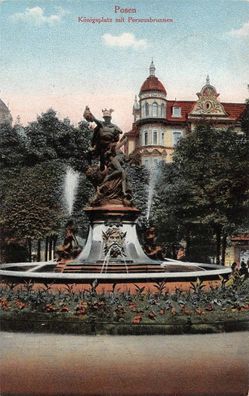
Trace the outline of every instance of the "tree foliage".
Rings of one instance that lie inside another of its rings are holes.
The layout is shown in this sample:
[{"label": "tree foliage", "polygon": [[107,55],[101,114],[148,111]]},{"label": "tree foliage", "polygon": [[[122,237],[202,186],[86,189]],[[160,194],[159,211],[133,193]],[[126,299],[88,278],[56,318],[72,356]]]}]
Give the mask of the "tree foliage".
[{"label": "tree foliage", "polygon": [[[90,135],[87,123],[82,122],[77,129],[67,120],[59,120],[54,110],[50,109],[44,113],[20,132],[20,128],[16,127],[12,128],[5,125],[1,127],[0,154],[2,173],[1,183],[2,199],[2,204],[0,216],[0,224],[2,232],[2,247],[7,247],[6,242],[11,238],[21,244],[25,241],[40,240],[54,234],[60,234],[67,215],[64,207],[63,192],[63,183],[67,165],[82,171],[85,166],[85,153],[88,147]],[[86,199],[85,194],[82,198],[82,208]]]},{"label": "tree foliage", "polygon": [[84,168],[85,160],[85,153],[88,147],[90,138],[90,131],[87,123],[82,122],[77,129],[72,125],[71,125],[69,120],[65,119],[62,121],[57,118],[56,113],[53,109],[50,109],[37,118],[37,121],[30,123],[26,130],[28,141],[28,145],[26,153],[26,157],[27,165],[33,165],[42,162],[57,159],[59,159],[81,170]]},{"label": "tree foliage", "polygon": [[94,188],[90,181],[87,178],[84,173],[80,173],[79,184],[77,191],[73,208],[73,212],[70,217],[73,221],[79,235],[83,238],[87,237],[88,226],[89,222],[88,218],[84,211],[87,206],[89,199],[89,197],[93,196],[94,192]]},{"label": "tree foliage", "polygon": [[247,99],[246,102],[246,108],[242,116],[241,123],[241,127],[244,132],[248,137],[249,135],[249,99]]},{"label": "tree foliage", "polygon": [[7,124],[3,124],[0,128],[0,169],[3,169],[7,167],[20,167],[24,164],[25,158],[26,144],[26,140],[23,135],[19,134],[19,129],[15,127],[13,128]]},{"label": "tree foliage", "polygon": [[196,130],[180,141],[176,148],[173,158],[173,163],[165,166],[163,179],[158,187],[158,194],[161,198],[162,204],[158,206],[155,212],[156,218],[166,221],[170,219],[177,224],[178,239],[183,236],[187,241],[195,230],[203,229],[208,234],[212,231],[217,240],[217,261],[219,261],[221,246],[221,237],[225,240],[227,235],[232,232],[243,223],[248,214],[249,184],[248,176],[249,172],[248,154],[249,144],[247,136],[243,134],[239,134],[230,129],[224,130],[218,130],[207,124],[197,126]]},{"label": "tree foliage", "polygon": [[127,166],[126,170],[128,175],[128,181],[130,185],[132,192],[132,199],[134,204],[141,212],[139,219],[138,226],[143,229],[143,228],[146,223],[146,212],[148,200],[148,193],[147,189],[148,183],[148,172],[143,165],[136,164],[132,163]]},{"label": "tree foliage", "polygon": [[22,167],[19,173],[13,175],[14,177],[8,177],[8,185],[5,189],[3,203],[1,211],[1,225],[10,236],[19,239],[25,238],[32,239],[41,239],[57,230],[62,214],[62,170],[60,162],[52,162],[44,164],[38,164],[33,167]]}]

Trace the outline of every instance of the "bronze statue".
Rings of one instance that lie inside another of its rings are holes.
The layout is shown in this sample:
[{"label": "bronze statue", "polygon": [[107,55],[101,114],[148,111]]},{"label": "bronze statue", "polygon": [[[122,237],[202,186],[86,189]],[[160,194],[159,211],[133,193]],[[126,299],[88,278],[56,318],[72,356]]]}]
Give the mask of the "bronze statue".
[{"label": "bronze statue", "polygon": [[145,232],[145,241],[144,250],[147,256],[155,260],[163,260],[163,250],[162,248],[157,242],[156,230],[154,226],[150,226]]},{"label": "bronze statue", "polygon": [[72,259],[78,256],[81,250],[81,247],[80,247],[76,237],[76,231],[74,226],[73,221],[69,221],[66,225],[65,232],[65,236],[63,244],[59,246],[58,247],[56,251],[58,257],[57,261],[61,261],[62,259],[67,260]]},{"label": "bronze statue", "polygon": [[90,122],[95,122],[97,126],[94,128],[94,132],[91,141],[91,146],[89,150],[88,157],[90,166],[94,157],[99,157],[100,161],[100,170],[103,171],[105,166],[106,160],[106,156],[111,154],[115,151],[115,147],[117,143],[122,132],[119,127],[111,123],[111,113],[114,111],[111,109],[107,110],[107,109],[102,110],[103,114],[104,122],[99,120],[94,117],[90,110],[87,105],[83,114],[86,120]]},{"label": "bronze statue", "polygon": [[[131,206],[131,195],[127,183],[127,176],[123,167],[124,163],[124,155],[120,150],[126,139],[119,139],[122,132],[120,128],[114,124],[111,123],[111,117],[112,109],[108,110],[106,109],[102,110],[104,121],[100,121],[95,118],[87,106],[83,115],[88,122],[93,122],[97,125],[94,129],[91,141],[91,146],[87,154],[89,165],[86,174],[96,187],[96,194],[91,203],[94,206],[111,203],[119,203],[127,206]],[[92,165],[92,159],[99,159],[99,167]]]}]

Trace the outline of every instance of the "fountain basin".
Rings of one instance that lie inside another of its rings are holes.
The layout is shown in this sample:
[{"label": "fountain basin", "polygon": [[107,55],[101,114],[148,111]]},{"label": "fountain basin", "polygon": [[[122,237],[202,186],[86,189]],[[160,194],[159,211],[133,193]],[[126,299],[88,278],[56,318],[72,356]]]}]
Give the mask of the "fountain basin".
[{"label": "fountain basin", "polygon": [[10,280],[18,282],[26,281],[30,280],[36,283],[48,282],[59,283],[86,283],[90,284],[96,281],[98,283],[111,283],[158,282],[162,281],[173,282],[185,282],[194,281],[198,278],[205,280],[217,280],[221,276],[227,278],[231,272],[231,268],[216,265],[195,263],[190,263],[171,260],[166,260],[160,266],[162,272],[139,272],[127,273],[123,272],[109,273],[93,272],[75,273],[71,272],[61,273],[55,272],[57,264],[57,262],[45,262],[29,263],[14,263],[2,264],[0,268],[0,277],[4,280]]}]

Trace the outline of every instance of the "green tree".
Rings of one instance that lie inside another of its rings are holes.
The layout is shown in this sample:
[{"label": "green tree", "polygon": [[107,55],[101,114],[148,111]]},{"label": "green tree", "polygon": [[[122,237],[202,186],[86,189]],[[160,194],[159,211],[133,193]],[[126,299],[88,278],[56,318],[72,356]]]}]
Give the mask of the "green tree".
[{"label": "green tree", "polygon": [[128,178],[128,182],[130,186],[132,193],[132,199],[134,204],[141,212],[138,222],[138,227],[143,229],[147,222],[146,217],[146,213],[148,198],[148,172],[145,167],[137,163],[130,162],[126,168]]},{"label": "green tree", "polygon": [[246,107],[244,112],[242,116],[241,123],[241,127],[244,132],[248,137],[249,135],[249,99],[247,99],[246,102]]},{"label": "green tree", "polygon": [[[1,167],[3,171],[1,180],[2,194],[1,224],[2,236],[1,245],[2,249],[8,250],[10,240],[17,245],[20,241],[20,259],[23,260],[21,252],[24,240],[28,242],[30,256],[32,241],[37,241],[39,252],[42,239],[46,239],[46,247],[51,252],[51,235],[62,234],[62,229],[67,217],[63,197],[63,183],[67,165],[82,172],[86,166],[86,153],[91,135],[87,122],[81,122],[78,128],[74,127],[68,119],[59,120],[54,110],[50,109],[41,115],[20,132],[20,127],[12,128],[6,125],[2,127],[0,138],[0,153]],[[87,191],[83,193],[82,198],[78,197],[78,206],[85,205]],[[16,251],[18,256],[18,247]]]},{"label": "green tree", "polygon": [[32,250],[32,241],[39,241],[56,235],[63,215],[62,190],[62,168],[61,164],[58,160],[49,163],[39,164],[33,167],[23,167],[18,171],[5,170],[4,177],[5,181],[3,201],[0,214],[0,225],[7,243],[11,240],[16,242],[21,241],[21,246],[25,240],[28,249],[30,258]]},{"label": "green tree", "polygon": [[173,158],[173,165],[166,170],[164,183],[161,183],[160,195],[163,200],[163,204],[167,206],[166,214],[161,207],[161,218],[165,217],[171,211],[178,225],[185,235],[185,239],[189,240],[194,230],[203,228],[209,236],[211,229],[216,238],[216,261],[224,263],[227,236],[243,223],[245,217],[248,213],[249,167],[248,160],[248,137],[244,134],[238,134],[232,130],[216,130],[210,125],[204,124],[198,126],[196,130],[180,141],[176,148]]},{"label": "green tree", "polygon": [[28,165],[33,165],[40,162],[52,160],[57,158],[71,165],[80,170],[84,169],[86,161],[85,156],[88,147],[91,134],[87,122],[81,122],[78,128],[75,128],[68,119],[59,120],[54,109],[49,109],[46,113],[42,113],[41,116],[38,116],[36,121],[29,124],[25,131],[28,139],[28,147],[26,160]]},{"label": "green tree", "polygon": [[9,124],[5,124],[0,126],[0,168],[2,169],[6,167],[19,167],[23,165],[25,158],[26,146],[27,142],[23,135],[20,134],[18,128],[12,128]]}]

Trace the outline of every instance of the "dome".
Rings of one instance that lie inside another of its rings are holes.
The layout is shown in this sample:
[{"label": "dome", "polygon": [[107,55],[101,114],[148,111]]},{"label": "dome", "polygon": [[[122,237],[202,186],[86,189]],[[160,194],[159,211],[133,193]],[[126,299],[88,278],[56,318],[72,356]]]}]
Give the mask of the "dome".
[{"label": "dome", "polygon": [[144,92],[151,91],[158,91],[163,92],[166,96],[166,91],[163,85],[158,79],[157,77],[153,76],[149,76],[144,82],[141,87],[140,92],[140,94]]},{"label": "dome", "polygon": [[10,112],[8,108],[2,100],[0,98],[0,124],[11,124],[12,122],[12,117]]},{"label": "dome", "polygon": [[145,80],[141,87],[140,92],[140,94],[143,93],[150,91],[158,91],[164,93],[165,96],[167,94],[166,91],[166,90],[162,83],[160,81],[155,75],[155,67],[153,62],[152,60],[150,67],[150,73],[149,77]]}]

